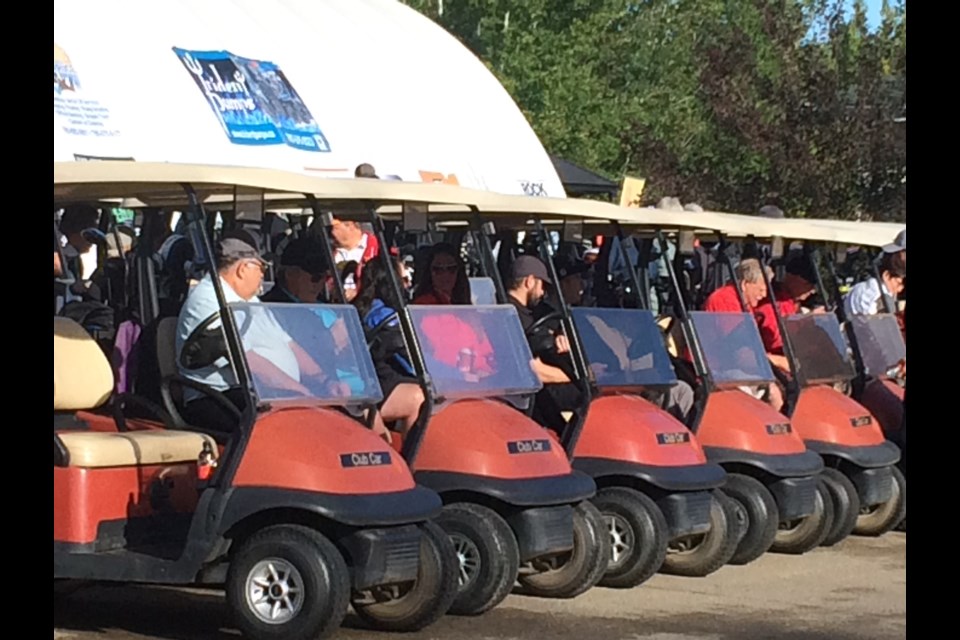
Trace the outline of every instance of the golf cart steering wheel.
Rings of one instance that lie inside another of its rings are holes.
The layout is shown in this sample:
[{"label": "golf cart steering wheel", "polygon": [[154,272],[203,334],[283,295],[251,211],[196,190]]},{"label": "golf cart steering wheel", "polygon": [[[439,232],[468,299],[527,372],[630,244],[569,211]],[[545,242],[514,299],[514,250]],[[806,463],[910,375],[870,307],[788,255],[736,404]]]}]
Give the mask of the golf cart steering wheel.
[{"label": "golf cart steering wheel", "polygon": [[562,319],[564,315],[559,311],[553,311],[538,319],[526,330],[525,334],[529,337],[535,334],[539,329],[550,321]]}]

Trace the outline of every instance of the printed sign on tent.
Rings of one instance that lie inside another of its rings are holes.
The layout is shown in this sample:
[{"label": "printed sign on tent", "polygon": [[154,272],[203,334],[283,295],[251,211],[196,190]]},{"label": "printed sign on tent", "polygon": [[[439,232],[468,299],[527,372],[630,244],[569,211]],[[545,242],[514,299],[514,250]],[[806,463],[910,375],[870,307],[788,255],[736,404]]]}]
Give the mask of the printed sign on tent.
[{"label": "printed sign on tent", "polygon": [[54,48],[54,112],[64,132],[74,136],[100,138],[114,138],[120,136],[120,131],[112,122],[109,111],[96,100],[90,98],[82,89],[79,75],[66,52],[55,43]]},{"label": "printed sign on tent", "polygon": [[330,148],[327,140],[305,104],[277,65],[273,63],[241,57],[226,51],[192,51],[174,47],[173,50],[203,93],[229,140],[234,144],[249,145],[272,145],[283,144],[300,150],[316,152],[329,152]]}]

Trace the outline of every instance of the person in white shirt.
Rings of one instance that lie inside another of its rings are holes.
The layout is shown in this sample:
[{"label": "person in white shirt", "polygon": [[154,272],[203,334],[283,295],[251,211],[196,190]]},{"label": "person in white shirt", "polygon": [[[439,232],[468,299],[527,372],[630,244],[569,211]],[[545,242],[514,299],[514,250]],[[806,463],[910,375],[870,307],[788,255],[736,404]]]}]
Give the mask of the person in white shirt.
[{"label": "person in white shirt", "polygon": [[872,277],[852,287],[844,299],[844,311],[847,316],[858,315],[872,315],[886,311],[883,296],[888,296],[894,310],[896,298],[905,288],[906,269],[905,264],[905,231],[898,238],[898,242],[885,246],[878,270],[881,280]]},{"label": "person in white shirt", "polygon": [[[228,358],[218,319],[206,329],[203,336],[194,336],[195,331],[220,310],[211,276],[208,272],[190,292],[179,314],[176,339],[177,366],[182,376],[220,392],[240,410],[247,402],[246,391],[239,388],[236,376]],[[307,396],[313,395],[302,382],[302,377],[314,377],[324,384],[327,379],[333,392],[345,395],[350,394],[337,379],[328,377],[308,353],[287,334],[269,311],[263,308],[251,310],[252,317],[242,336],[243,346],[251,373],[257,378],[258,386],[285,390]],[[237,238],[226,238],[217,245],[216,266],[226,302],[259,302],[257,295],[261,288],[264,273],[268,265],[253,246]],[[236,429],[235,421],[216,400],[194,389],[187,388],[184,392],[184,417],[189,423],[226,432]]]}]

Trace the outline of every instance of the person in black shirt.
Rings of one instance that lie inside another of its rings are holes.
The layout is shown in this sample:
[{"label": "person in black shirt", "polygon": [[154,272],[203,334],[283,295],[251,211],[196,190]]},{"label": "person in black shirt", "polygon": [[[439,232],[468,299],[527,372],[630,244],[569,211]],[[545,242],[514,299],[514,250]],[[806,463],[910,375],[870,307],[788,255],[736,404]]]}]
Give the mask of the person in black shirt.
[{"label": "person in black shirt", "polygon": [[540,306],[545,294],[545,286],[553,286],[544,263],[534,256],[524,255],[517,258],[512,265],[507,287],[508,299],[516,308],[533,354],[533,370],[544,385],[536,396],[533,418],[539,423],[561,434],[566,424],[562,412],[576,410],[584,400],[576,384],[571,381],[573,373],[569,363],[569,342],[562,333],[555,333],[547,326],[531,334],[530,330],[536,321],[534,310]]}]

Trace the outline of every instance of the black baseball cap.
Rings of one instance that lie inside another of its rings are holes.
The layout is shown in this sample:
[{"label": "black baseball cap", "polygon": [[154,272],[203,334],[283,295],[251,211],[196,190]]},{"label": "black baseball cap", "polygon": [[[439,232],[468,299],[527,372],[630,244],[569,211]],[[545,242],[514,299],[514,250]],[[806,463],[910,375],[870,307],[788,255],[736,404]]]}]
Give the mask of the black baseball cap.
[{"label": "black baseball cap", "polygon": [[535,257],[530,255],[520,255],[513,263],[511,267],[511,277],[516,280],[529,276],[533,276],[543,281],[548,284],[553,284],[549,277],[546,267],[542,261]]},{"label": "black baseball cap", "polygon": [[290,266],[297,267],[312,275],[324,275],[330,270],[320,242],[315,239],[305,237],[301,237],[290,242],[283,251],[279,260],[281,266]]}]

